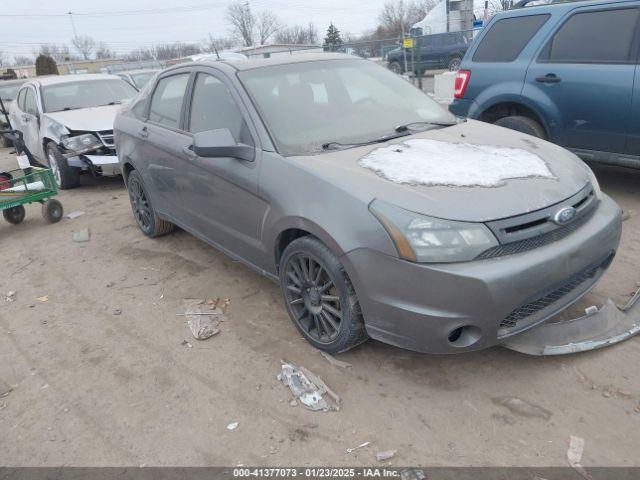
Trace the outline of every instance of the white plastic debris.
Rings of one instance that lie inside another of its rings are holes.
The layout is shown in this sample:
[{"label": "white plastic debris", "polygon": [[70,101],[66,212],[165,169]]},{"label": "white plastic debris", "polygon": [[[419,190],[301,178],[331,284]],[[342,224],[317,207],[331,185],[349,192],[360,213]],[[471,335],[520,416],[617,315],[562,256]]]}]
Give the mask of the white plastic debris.
[{"label": "white plastic debris", "polygon": [[194,338],[201,340],[205,340],[221,332],[218,327],[223,315],[222,310],[213,305],[207,305],[205,301],[197,299],[186,299],[183,301],[185,309],[183,313],[178,313],[177,316],[185,316],[187,321],[188,326]]},{"label": "white plastic debris", "polygon": [[388,451],[384,451],[376,453],[376,459],[379,461],[385,461],[390,459],[394,457],[397,451],[398,450],[386,450]]},{"label": "white plastic debris", "polygon": [[569,445],[567,452],[567,459],[571,467],[587,480],[591,480],[592,479],[591,475],[587,472],[581,464],[582,455],[584,450],[585,444],[584,438],[578,437],[571,434],[568,441]]},{"label": "white plastic debris", "polygon": [[504,184],[506,180],[520,178],[555,178],[542,158],[527,150],[466,143],[453,143],[428,139],[414,139],[404,142],[375,149],[361,159],[360,165],[374,171],[380,176],[397,183],[432,185],[497,187]]},{"label": "white plastic debris", "polygon": [[79,217],[85,214],[85,212],[83,211],[75,210],[77,211],[73,211],[66,215],[67,218],[70,219],[74,219]]},{"label": "white plastic debris", "polygon": [[90,238],[90,233],[88,228],[86,228],[73,232],[73,238],[72,236],[73,241],[77,243],[88,242]]},{"label": "white plastic debris", "polygon": [[239,425],[239,422],[232,422],[227,425],[226,428],[231,431],[236,429]]},{"label": "white plastic debris", "polygon": [[10,302],[11,302],[15,301],[16,291],[9,291],[5,296],[5,301]]},{"label": "white plastic debris", "polygon": [[[308,409],[315,411],[336,411],[340,409],[341,400],[320,378],[303,367],[297,367],[288,363],[283,363],[281,373],[276,377],[285,385],[289,387],[294,398],[298,400]],[[322,396],[326,393],[333,401],[332,405]]]},{"label": "white plastic debris", "polygon": [[370,445],[370,443],[371,442],[367,441],[355,447],[345,449],[347,453],[351,453],[362,448],[364,448]]}]

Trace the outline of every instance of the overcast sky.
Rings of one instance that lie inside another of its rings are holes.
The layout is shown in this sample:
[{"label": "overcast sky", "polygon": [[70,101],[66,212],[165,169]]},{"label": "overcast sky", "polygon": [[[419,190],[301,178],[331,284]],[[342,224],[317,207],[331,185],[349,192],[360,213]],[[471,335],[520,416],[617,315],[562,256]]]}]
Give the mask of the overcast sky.
[{"label": "overcast sky", "polygon": [[[112,0],[100,2],[81,0],[5,0],[0,14],[0,50],[9,56],[16,55],[31,55],[33,49],[44,43],[69,44],[73,31],[68,12],[72,12],[78,35],[86,34],[106,43],[115,53],[124,53],[134,48],[148,46],[152,44],[178,41],[189,42],[199,42],[210,33],[215,37],[228,36],[230,32],[224,15],[230,0],[187,0],[184,4],[173,0]],[[290,25],[314,22],[322,39],[328,25],[332,21],[340,30],[357,34],[375,27],[384,0],[326,0],[316,1],[294,0],[251,0],[253,11],[268,9],[275,13],[282,21]]]}]

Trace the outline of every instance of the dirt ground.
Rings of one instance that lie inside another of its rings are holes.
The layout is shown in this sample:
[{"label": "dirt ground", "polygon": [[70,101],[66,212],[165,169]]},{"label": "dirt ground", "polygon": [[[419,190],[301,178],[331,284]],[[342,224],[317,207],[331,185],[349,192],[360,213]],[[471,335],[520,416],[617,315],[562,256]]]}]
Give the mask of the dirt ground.
[{"label": "dirt ground", "polygon": [[[182,231],[156,240],[145,238],[135,225],[121,179],[84,179],[82,188],[60,194],[66,213],[83,209],[85,215],[48,226],[41,217],[39,205],[27,206],[27,220],[17,227],[0,220],[0,383],[13,389],[0,399],[0,466],[56,466],[363,465],[376,464],[375,452],[396,449],[393,465],[466,466],[566,466],[567,437],[573,435],[585,438],[584,466],[640,466],[637,448],[640,443],[640,336],[602,351],[552,358],[532,358],[501,348],[455,356],[435,356],[413,353],[372,341],[338,357],[354,366],[345,370],[329,363],[300,337],[284,310],[278,286]],[[602,167],[596,171],[604,190],[630,212],[617,258],[605,278],[580,306],[599,304],[608,296],[623,304],[640,282],[640,172]],[[281,358],[303,366],[317,374],[344,399],[339,412],[314,412],[290,405],[290,391],[276,380]],[[231,298],[228,319],[217,336],[201,342],[193,339],[180,313],[183,298]],[[518,397],[532,406],[517,413],[500,404],[504,397]],[[86,227],[92,232],[89,243],[73,243],[72,233]],[[0,151],[0,171],[15,165],[7,149]],[[369,446],[349,454],[346,449],[370,442]],[[17,291],[13,303],[3,299],[8,291]],[[226,430],[230,422],[240,422],[237,430]]]}]

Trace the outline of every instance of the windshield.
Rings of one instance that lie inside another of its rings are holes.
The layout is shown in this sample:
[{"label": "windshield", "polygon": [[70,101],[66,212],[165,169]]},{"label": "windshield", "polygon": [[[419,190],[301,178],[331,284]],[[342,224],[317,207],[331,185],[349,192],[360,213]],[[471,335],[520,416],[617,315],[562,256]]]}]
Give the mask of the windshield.
[{"label": "windshield", "polygon": [[98,80],[89,80],[57,84],[46,86],[42,88],[43,112],[53,112],[91,107],[104,105],[117,104],[125,100],[132,98],[138,93],[133,87],[123,80],[119,79],[102,79]]},{"label": "windshield", "polygon": [[5,101],[11,101],[15,99],[18,90],[22,84],[20,83],[13,83],[9,85],[0,85],[0,98]]},{"label": "windshield", "polygon": [[155,71],[151,71],[149,72],[139,73],[135,74],[131,74],[131,76],[135,84],[138,88],[138,89],[142,89],[156,73]]},{"label": "windshield", "polygon": [[322,151],[322,145],[335,142],[344,144],[364,142],[393,133],[396,126],[415,122],[454,123],[456,118],[401,77],[369,61],[354,59],[299,63],[261,68],[241,72],[239,76],[263,117],[280,153],[284,155],[299,155]]}]

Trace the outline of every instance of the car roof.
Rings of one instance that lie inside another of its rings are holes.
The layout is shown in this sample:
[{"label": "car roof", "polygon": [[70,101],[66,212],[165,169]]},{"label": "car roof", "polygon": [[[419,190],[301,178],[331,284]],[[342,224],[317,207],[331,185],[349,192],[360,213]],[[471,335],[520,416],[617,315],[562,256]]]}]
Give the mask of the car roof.
[{"label": "car roof", "polygon": [[160,69],[155,68],[153,69],[140,69],[126,70],[114,72],[113,71],[112,75],[127,74],[132,75],[130,74],[147,73],[154,73],[160,71]]},{"label": "car roof", "polygon": [[[299,53],[288,55],[277,55],[271,58],[240,61],[228,60],[223,59],[219,60],[212,59],[208,59],[192,63],[187,65],[214,65],[223,64],[228,65],[239,71],[249,70],[268,67],[270,66],[322,61],[333,60],[363,60],[359,57],[341,53]],[[178,66],[184,67],[187,64],[179,64]]]},{"label": "car roof", "polygon": [[28,79],[12,79],[10,80],[0,80],[0,86],[10,85],[19,84],[25,83]]},{"label": "car roof", "polygon": [[523,5],[519,6],[517,2],[513,9],[507,10],[496,14],[496,17],[502,18],[504,17],[526,15],[551,11],[561,10],[565,11],[585,6],[593,6],[614,4],[637,3],[637,0],[559,0],[553,1],[553,0],[549,3],[537,5]]},{"label": "car roof", "polygon": [[71,75],[51,75],[33,78],[29,80],[30,83],[37,84],[44,86],[76,82],[112,79],[123,80],[115,75],[105,74],[73,74]]}]

